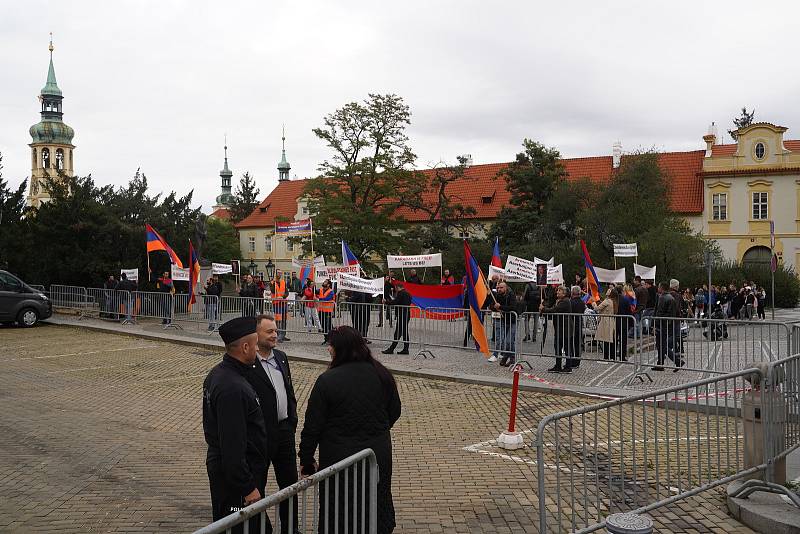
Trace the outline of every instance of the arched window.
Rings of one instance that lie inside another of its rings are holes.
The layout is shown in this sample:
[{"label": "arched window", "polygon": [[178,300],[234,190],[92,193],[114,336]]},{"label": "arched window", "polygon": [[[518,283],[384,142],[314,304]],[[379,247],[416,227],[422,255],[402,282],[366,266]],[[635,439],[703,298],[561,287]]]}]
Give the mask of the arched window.
[{"label": "arched window", "polygon": [[769,248],[765,246],[755,246],[746,251],[742,259],[742,263],[748,266],[755,267],[761,267],[766,268],[770,266],[771,257],[771,253]]},{"label": "arched window", "polygon": [[38,159],[37,158],[37,150],[38,149],[34,148],[32,150],[32,168],[36,168]]},{"label": "arched window", "polygon": [[68,157],[69,155],[69,169],[73,169],[72,152],[72,150],[69,150]]},{"label": "arched window", "polygon": [[49,168],[50,166],[50,153],[48,148],[43,148],[42,151],[42,168]]},{"label": "arched window", "polygon": [[63,150],[59,148],[59,149],[56,150],[55,161],[56,169],[59,170],[63,170],[64,168],[64,155]]}]

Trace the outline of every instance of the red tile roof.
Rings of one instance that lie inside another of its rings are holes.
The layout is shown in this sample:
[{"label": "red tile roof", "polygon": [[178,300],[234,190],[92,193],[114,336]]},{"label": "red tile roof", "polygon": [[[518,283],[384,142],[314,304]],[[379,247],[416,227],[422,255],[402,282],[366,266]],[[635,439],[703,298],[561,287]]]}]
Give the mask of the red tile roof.
[{"label": "red tile roof", "polygon": [[[494,163],[469,166],[463,177],[451,183],[447,188],[452,201],[474,208],[476,212],[471,218],[480,219],[494,219],[502,207],[509,205],[510,195],[501,176],[497,176],[509,163]],[[702,169],[703,150],[698,151],[663,153],[659,155],[659,161],[668,178],[670,186],[670,200],[673,211],[680,213],[702,213],[703,208],[702,179],[697,175]],[[276,218],[293,218],[297,210],[296,200],[301,196],[307,180],[295,180],[280,183],[259,205],[252,214],[235,226],[239,228],[247,228],[272,226]],[[613,175],[613,163],[611,155],[598,157],[568,158],[561,160],[570,179],[588,178],[598,183],[607,183]],[[397,214],[410,221],[424,221],[429,217],[426,213],[401,207]],[[435,202],[434,193],[425,193],[426,201]],[[420,171],[429,176],[433,175],[433,169]],[[491,200],[484,203],[484,197]]]},{"label": "red tile roof", "polygon": [[223,220],[229,220],[230,218],[230,213],[228,209],[223,207],[224,208],[219,208],[210,214],[210,217],[214,217]]}]

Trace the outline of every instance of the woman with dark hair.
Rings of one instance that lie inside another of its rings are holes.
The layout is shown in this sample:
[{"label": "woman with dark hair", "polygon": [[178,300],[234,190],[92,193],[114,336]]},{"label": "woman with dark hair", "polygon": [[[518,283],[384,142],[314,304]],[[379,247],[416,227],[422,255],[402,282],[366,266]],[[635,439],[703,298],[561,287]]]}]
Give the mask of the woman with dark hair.
[{"label": "woman with dark hair", "polygon": [[[318,469],[325,468],[368,447],[375,452],[379,470],[377,498],[378,533],[391,533],[395,526],[395,515],[391,491],[392,461],[392,448],[390,430],[400,416],[401,403],[394,378],[388,369],[375,359],[361,334],[352,327],[341,326],[330,331],[327,337],[331,359],[329,369],[319,376],[309,396],[299,448],[301,475],[311,475]],[[340,498],[339,532],[344,532],[343,527],[348,524],[348,531],[355,532],[354,525],[360,526],[361,510],[355,505],[345,510]],[[324,522],[326,503],[333,504],[333,495],[323,498],[320,486],[320,531]],[[327,514],[329,532],[335,532],[334,513],[331,509]],[[351,467],[349,477],[350,483],[361,480],[361,473],[356,474]],[[354,497],[359,494],[357,487],[349,493],[351,502],[361,502]],[[319,463],[315,462],[314,453],[319,446]]]}]

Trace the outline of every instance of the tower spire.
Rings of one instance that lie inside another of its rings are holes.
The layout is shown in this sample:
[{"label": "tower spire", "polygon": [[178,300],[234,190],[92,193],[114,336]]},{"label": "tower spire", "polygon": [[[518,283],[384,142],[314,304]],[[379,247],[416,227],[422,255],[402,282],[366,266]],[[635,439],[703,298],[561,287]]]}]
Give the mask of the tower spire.
[{"label": "tower spire", "polygon": [[278,165],[279,177],[279,182],[288,181],[289,179],[290,165],[286,159],[285,142],[285,125],[282,125],[282,156],[281,160]]},{"label": "tower spire", "polygon": [[227,149],[227,134],[224,134],[224,165],[219,174],[221,179],[221,191],[220,195],[216,197],[216,203],[213,207],[215,210],[219,208],[226,208],[233,204],[233,197],[231,192],[232,186],[232,171],[228,168]]}]

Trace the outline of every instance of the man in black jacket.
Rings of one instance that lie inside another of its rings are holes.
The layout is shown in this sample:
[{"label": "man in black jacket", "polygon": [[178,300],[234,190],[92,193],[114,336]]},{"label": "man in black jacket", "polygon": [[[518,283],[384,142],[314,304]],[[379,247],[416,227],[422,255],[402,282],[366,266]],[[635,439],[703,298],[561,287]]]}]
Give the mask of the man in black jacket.
[{"label": "man in black jacket", "polygon": [[240,297],[243,297],[242,304],[242,316],[255,316],[255,299],[263,298],[263,295],[259,294],[259,290],[257,285],[254,281],[252,275],[248,274],[244,278],[244,282],[240,289],[238,287],[238,293]]},{"label": "man in black jacket", "polygon": [[217,277],[213,276],[208,278],[205,290],[206,299],[205,297],[203,300],[205,311],[205,317],[208,322],[208,331],[212,331],[217,328],[218,322],[219,299],[222,293],[222,286]]},{"label": "man in black jacket", "polygon": [[[556,291],[556,301],[554,305],[550,307],[545,307],[543,302],[540,305],[540,311],[546,321],[548,316],[552,316],[554,336],[555,365],[547,371],[549,372],[560,373],[570,373],[572,367],[570,364],[568,345],[569,347],[573,334],[572,330],[568,327],[572,324],[568,321],[571,308],[569,296],[566,287],[560,286]],[[567,358],[567,365],[562,368],[562,351]]]},{"label": "man in black jacket", "polygon": [[582,298],[582,292],[580,287],[576,285],[571,288],[570,309],[571,314],[570,319],[571,335],[566,348],[566,352],[568,357],[566,361],[566,368],[576,368],[580,366],[580,361],[583,344],[583,316],[586,306]]},{"label": "man in black jacket", "polygon": [[656,310],[654,314],[654,321],[656,333],[656,347],[658,352],[657,365],[651,368],[655,371],[664,371],[663,366],[667,356],[676,363],[675,371],[683,364],[679,362],[680,355],[676,349],[674,337],[675,333],[674,322],[680,322],[677,318],[679,315],[679,306],[666,283],[660,283],[658,290],[659,297],[657,301]]},{"label": "man in black jacket", "polygon": [[[495,348],[492,356],[487,360],[491,362],[496,361],[498,353],[502,353],[500,365],[507,366],[515,363],[516,346],[515,348],[517,308],[516,296],[505,281],[500,281],[497,285],[496,303],[489,305],[493,312],[493,323],[495,334]],[[499,312],[499,317],[494,316]]]},{"label": "man in black jacket", "polygon": [[[526,314],[524,319],[525,335],[522,341],[527,341],[536,342],[537,333],[539,321],[539,310],[541,302],[542,289],[533,282],[527,282],[523,296],[526,307]],[[531,319],[533,323],[533,329],[531,333],[530,325]]]},{"label": "man in black jacket", "polygon": [[[264,314],[256,317],[257,324],[258,346],[257,358],[252,372],[246,378],[258,395],[264,419],[268,441],[268,462],[264,477],[265,483],[270,463],[272,465],[278,487],[282,490],[298,481],[296,458],[295,433],[297,425],[297,404],[288,360],[285,353],[275,348],[278,342],[278,328],[273,315]],[[288,502],[280,504],[281,534],[287,534],[289,525]],[[298,523],[297,512],[297,499],[293,505],[293,518],[290,523],[296,527]],[[262,494],[266,487],[261,487]]]},{"label": "man in black jacket", "polygon": [[[267,466],[267,438],[262,411],[259,405],[259,398],[247,379],[256,360],[257,335],[255,317],[234,318],[221,326],[219,332],[225,344],[226,350],[223,360],[210,371],[203,384],[203,429],[208,448],[206,464],[210,485],[213,519],[218,520],[255,502],[262,498]],[[259,516],[250,519],[249,527],[253,533],[259,531]]]},{"label": "man in black jacket", "polygon": [[397,346],[399,340],[402,338],[404,343],[403,349],[397,354],[409,354],[409,335],[410,307],[412,303],[410,294],[406,291],[402,282],[395,283],[395,296],[388,299],[389,304],[396,308],[396,324],[392,344],[381,353],[386,354],[392,354]]}]

